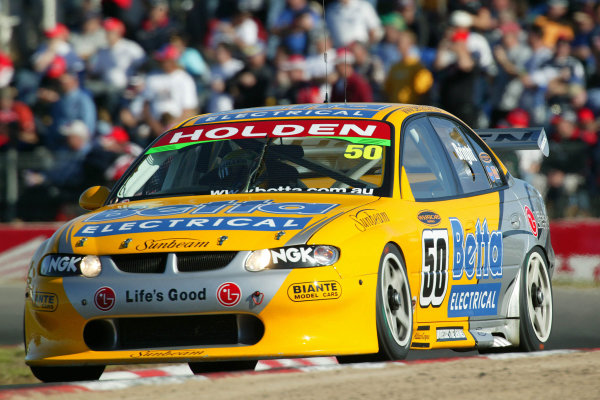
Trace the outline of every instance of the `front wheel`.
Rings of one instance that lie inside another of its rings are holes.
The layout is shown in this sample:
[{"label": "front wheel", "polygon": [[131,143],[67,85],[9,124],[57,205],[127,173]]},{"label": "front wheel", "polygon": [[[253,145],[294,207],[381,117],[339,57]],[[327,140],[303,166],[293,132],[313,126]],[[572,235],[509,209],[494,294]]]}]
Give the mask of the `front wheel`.
[{"label": "front wheel", "polygon": [[65,366],[47,367],[31,366],[30,368],[34,376],[42,382],[66,382],[83,381],[98,380],[104,371],[105,367],[103,364],[99,366]]},{"label": "front wheel", "polygon": [[378,277],[377,300],[377,326],[379,345],[380,349],[378,354],[385,360],[400,360],[406,357],[410,347],[412,335],[413,320],[411,295],[408,277],[403,257],[399,250],[393,244],[387,244],[381,258]]},{"label": "front wheel", "polygon": [[553,315],[553,303],[551,282],[545,257],[539,249],[533,249],[523,266],[521,278],[520,297],[520,349],[524,351],[533,351],[542,350],[550,335],[551,331]]},{"label": "front wheel", "polygon": [[188,363],[191,370],[194,374],[198,374],[220,372],[228,372],[248,370],[254,370],[257,364],[257,360],[246,360],[242,361],[226,361],[204,362],[192,362]]},{"label": "front wheel", "polygon": [[352,356],[341,356],[337,357],[340,363],[360,362],[386,360],[400,360],[406,358],[411,344],[413,320],[411,292],[407,273],[403,256],[395,245],[387,243],[381,256],[378,275],[376,298],[376,320],[379,348],[379,352],[375,354]]}]

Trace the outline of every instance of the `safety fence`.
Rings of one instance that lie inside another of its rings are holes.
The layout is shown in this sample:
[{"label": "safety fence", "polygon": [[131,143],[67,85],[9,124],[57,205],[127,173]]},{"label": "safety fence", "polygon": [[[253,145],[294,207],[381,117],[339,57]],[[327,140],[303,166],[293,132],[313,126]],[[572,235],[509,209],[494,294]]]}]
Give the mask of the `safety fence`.
[{"label": "safety fence", "polygon": [[[583,282],[600,284],[600,220],[560,220],[551,223],[551,234],[553,246],[557,256],[557,262],[554,279],[558,281],[575,282]],[[30,260],[38,247],[46,238],[50,237],[55,230],[59,228],[61,224],[0,224],[0,281],[16,281],[25,279]]]}]

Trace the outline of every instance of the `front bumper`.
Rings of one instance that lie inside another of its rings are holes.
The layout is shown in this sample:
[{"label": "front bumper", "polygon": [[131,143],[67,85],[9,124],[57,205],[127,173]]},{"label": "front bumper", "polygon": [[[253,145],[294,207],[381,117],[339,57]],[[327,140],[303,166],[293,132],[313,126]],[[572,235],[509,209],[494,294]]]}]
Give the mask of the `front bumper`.
[{"label": "front bumper", "polygon": [[[125,273],[119,270],[109,257],[102,257],[103,271],[98,278],[71,277],[57,278],[36,276],[31,280],[26,301],[25,320],[26,363],[30,365],[74,365],[176,362],[318,356],[373,353],[378,351],[375,315],[376,274],[346,277],[338,273],[344,266],[265,271],[252,273],[245,270],[242,265],[248,252],[240,252],[226,268],[214,271],[180,273],[174,266],[175,261],[170,254],[165,272],[158,274]],[[240,290],[240,300],[232,306],[218,289],[228,283],[234,283]],[[113,300],[104,288],[109,288],[114,295]],[[52,299],[53,307],[47,306],[48,299]]]}]

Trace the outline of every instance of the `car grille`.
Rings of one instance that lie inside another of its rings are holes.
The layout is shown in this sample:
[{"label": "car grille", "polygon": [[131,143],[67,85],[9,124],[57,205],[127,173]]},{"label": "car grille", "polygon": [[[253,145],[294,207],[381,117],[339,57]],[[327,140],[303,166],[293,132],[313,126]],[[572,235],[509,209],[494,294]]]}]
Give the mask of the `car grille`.
[{"label": "car grille", "polygon": [[177,257],[177,267],[180,272],[193,272],[217,269],[227,266],[233,259],[236,256],[237,252],[233,251],[231,252],[204,252],[182,253],[176,253]]},{"label": "car grille", "polygon": [[156,254],[142,254],[120,255],[116,255],[110,256],[119,270],[129,273],[164,273],[166,268],[167,253],[158,253]]},{"label": "car grille", "polygon": [[91,350],[98,351],[141,349],[172,348],[181,346],[196,347],[211,345],[223,346],[256,344],[264,335],[264,325],[257,317],[247,314],[222,314],[217,315],[151,317],[101,319],[89,321],[84,328],[84,341]]},{"label": "car grille", "polygon": [[[180,272],[195,272],[219,269],[223,268],[229,264],[237,254],[237,251],[214,252],[206,251],[208,252],[195,252],[175,253],[177,261],[177,267]],[[128,273],[164,273],[166,268],[166,262],[168,253],[154,253],[150,254],[140,254],[112,255],[111,258],[119,270]]]}]

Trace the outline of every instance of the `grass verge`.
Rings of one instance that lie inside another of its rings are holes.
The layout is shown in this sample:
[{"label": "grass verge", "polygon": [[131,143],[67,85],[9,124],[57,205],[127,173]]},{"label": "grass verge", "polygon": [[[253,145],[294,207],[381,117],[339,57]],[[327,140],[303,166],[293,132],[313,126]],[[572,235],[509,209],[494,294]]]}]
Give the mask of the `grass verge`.
[{"label": "grass verge", "polygon": [[3,385],[9,385],[33,383],[39,382],[32,374],[28,366],[25,364],[24,359],[25,355],[24,350],[21,346],[17,346],[13,347],[0,347],[0,383]]}]

